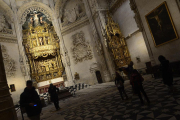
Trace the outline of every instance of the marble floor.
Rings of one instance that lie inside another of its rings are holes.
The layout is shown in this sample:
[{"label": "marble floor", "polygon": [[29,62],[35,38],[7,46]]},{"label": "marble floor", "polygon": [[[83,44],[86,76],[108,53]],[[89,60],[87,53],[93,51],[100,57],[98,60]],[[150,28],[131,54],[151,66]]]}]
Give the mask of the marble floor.
[{"label": "marble floor", "polygon": [[[76,96],[60,101],[60,106],[62,109],[56,112],[53,104],[48,105],[48,106],[43,108],[41,116],[41,120],[180,120],[180,78],[174,78],[174,87],[176,88],[176,92],[170,94],[168,87],[163,84],[161,79],[154,79],[149,76],[144,76],[145,80],[143,84],[145,90],[151,102],[150,106],[147,104],[141,105],[138,96],[132,94],[132,89],[130,85],[129,86],[129,81],[125,81],[125,89],[130,99],[122,101],[116,87],[115,88],[114,82],[105,83],[92,86],[83,90],[77,91]],[[21,115],[19,111],[18,115],[18,119],[21,120]],[[26,114],[24,114],[25,120],[28,120]]]}]

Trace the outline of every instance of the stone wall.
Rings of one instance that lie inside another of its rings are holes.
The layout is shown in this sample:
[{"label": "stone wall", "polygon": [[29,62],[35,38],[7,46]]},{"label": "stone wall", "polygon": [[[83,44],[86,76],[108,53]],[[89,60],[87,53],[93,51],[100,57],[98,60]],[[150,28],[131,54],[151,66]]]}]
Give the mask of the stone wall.
[{"label": "stone wall", "polygon": [[9,86],[9,88],[11,84],[14,84],[15,86],[15,90],[17,91],[11,92],[11,89],[10,92],[12,94],[13,102],[16,104],[20,99],[20,94],[23,92],[26,85],[24,77],[22,74],[20,67],[19,56],[18,45],[14,43],[10,43],[0,42],[0,43],[2,46],[2,52],[4,60],[6,74],[7,80]]},{"label": "stone wall", "polygon": [[[113,16],[114,20],[119,24],[121,31],[123,35],[126,39],[126,41],[131,57],[131,59],[134,63],[134,67],[137,69],[145,68],[146,67],[145,62],[149,62],[150,61],[149,57],[142,33],[138,31],[140,29],[137,26],[137,25],[134,18],[135,14],[134,13],[131,9],[129,3],[130,3],[129,0],[125,0],[114,13]],[[137,58],[140,58],[140,61],[137,61]]]},{"label": "stone wall", "polygon": [[[95,62],[97,62],[94,56],[94,54],[92,44],[92,36],[90,36],[90,27],[91,26],[87,25],[83,27],[70,33],[63,36],[64,42],[68,52],[68,54],[70,58],[70,64],[71,72],[73,76],[73,80],[74,79],[74,75],[76,71],[79,75],[79,80],[75,80],[75,83],[81,83],[92,84],[90,85],[97,83],[97,80],[95,80],[90,72],[90,65]],[[79,39],[75,37],[78,34],[82,32],[83,35],[84,33],[84,42],[83,42]],[[84,44],[88,46],[90,48],[83,47]],[[73,40],[76,43],[74,44],[73,45]],[[74,38],[73,37],[74,34],[75,35]],[[81,41],[81,43],[79,43],[80,41]],[[81,44],[83,45],[81,46],[80,44]]]},{"label": "stone wall", "polygon": [[[180,51],[180,46],[179,48],[180,41],[179,39],[168,43],[158,47],[155,47],[154,42],[153,44],[153,39],[152,37],[146,21],[145,16],[146,15],[159,5],[165,1],[163,0],[135,0],[139,12],[142,20],[143,25],[145,29],[145,31],[147,35],[148,40],[150,44],[151,49],[153,53],[154,59],[155,57],[156,64],[159,64],[158,57],[159,55],[163,55],[171,62],[175,61],[179,61],[180,59],[179,55]],[[180,24],[179,26],[180,17],[179,10],[177,5],[176,0],[166,0],[169,11],[172,17],[172,19],[173,21],[178,34],[179,36],[180,30]]]}]

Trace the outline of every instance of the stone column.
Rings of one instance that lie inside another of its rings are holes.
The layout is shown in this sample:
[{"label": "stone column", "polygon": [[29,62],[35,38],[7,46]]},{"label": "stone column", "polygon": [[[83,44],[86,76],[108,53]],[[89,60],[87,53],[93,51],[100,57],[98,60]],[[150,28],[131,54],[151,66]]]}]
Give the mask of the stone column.
[{"label": "stone column", "polygon": [[133,10],[135,14],[134,18],[140,31],[142,32],[144,40],[145,40],[145,43],[148,51],[152,66],[155,66],[156,64],[153,54],[152,50],[150,46],[150,43],[149,43],[147,35],[142,22],[138,9],[136,4],[135,0],[130,0],[130,6],[132,10]]},{"label": "stone column", "polygon": [[55,13],[54,15],[53,13],[53,20],[52,18],[53,22],[54,28],[59,38],[60,42],[59,45],[60,43],[60,51],[62,62],[65,68],[66,73],[68,82],[67,81],[66,86],[70,86],[74,85],[73,78],[73,77],[70,66],[71,64],[70,65],[70,61],[69,57],[68,52],[65,46],[63,37],[61,31],[60,26],[61,22],[60,18],[57,18]]},{"label": "stone column", "polygon": [[92,12],[90,8],[90,6],[88,0],[83,0],[86,10],[86,13],[88,17],[90,24],[91,28],[94,41],[95,45],[95,46],[97,50],[98,55],[96,55],[96,59],[97,57],[100,64],[101,62],[102,70],[103,74],[105,81],[110,81],[111,79],[110,73],[109,73],[105,59],[104,54],[104,52],[101,41],[100,42],[100,38],[96,27],[95,22],[92,17]]},{"label": "stone column", "polygon": [[11,97],[9,92],[9,88],[8,86],[5,72],[3,60],[1,49],[1,45],[0,47],[0,120],[17,120],[17,116],[15,110],[12,98]]},{"label": "stone column", "polygon": [[[22,66],[21,67],[23,68],[20,68],[24,70],[25,70],[24,77],[25,75],[25,80],[31,79],[30,76],[30,67],[28,63],[27,56],[26,56],[24,48],[22,44],[23,41],[22,36],[23,36],[22,33],[22,26],[19,22],[18,20],[16,4],[15,0],[11,0],[10,3],[11,3],[11,7],[14,13],[13,15],[15,28],[16,33],[17,37],[18,46],[19,52],[19,54],[21,61],[20,61]],[[22,70],[20,71],[24,72]]]},{"label": "stone column", "polygon": [[[106,27],[105,29],[106,25],[106,14],[108,9],[105,7],[103,7],[99,4],[97,4],[97,9],[96,13],[98,14],[97,18],[98,16],[98,21],[100,26],[101,32],[103,39],[101,40],[103,48],[105,54],[104,54],[107,65],[109,69],[110,74],[111,72],[111,78],[114,73],[115,75],[115,65],[111,55],[110,54],[108,50],[108,45],[106,37]],[[101,9],[98,9],[99,8]]]}]

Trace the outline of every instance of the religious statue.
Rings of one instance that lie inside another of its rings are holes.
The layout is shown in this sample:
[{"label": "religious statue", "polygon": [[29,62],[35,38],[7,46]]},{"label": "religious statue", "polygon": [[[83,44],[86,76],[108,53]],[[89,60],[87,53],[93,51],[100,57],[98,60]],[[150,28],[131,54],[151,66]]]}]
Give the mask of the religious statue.
[{"label": "religious statue", "polygon": [[32,17],[30,19],[30,25],[33,26],[34,21]]},{"label": "religious statue", "polygon": [[39,24],[39,19],[38,15],[42,14],[41,13],[37,13],[35,10],[33,14],[29,14],[34,16],[33,21],[34,19],[34,26],[38,26]]},{"label": "religious statue", "polygon": [[45,37],[46,44],[48,44],[48,37]]},{"label": "religious statue", "polygon": [[44,45],[44,42],[42,37],[39,37],[39,41],[40,45]]},{"label": "religious statue", "polygon": [[37,45],[37,44],[36,40],[33,40],[33,47],[36,47]]},{"label": "religious statue", "polygon": [[41,15],[40,19],[40,23],[43,24],[44,23],[43,18]]}]

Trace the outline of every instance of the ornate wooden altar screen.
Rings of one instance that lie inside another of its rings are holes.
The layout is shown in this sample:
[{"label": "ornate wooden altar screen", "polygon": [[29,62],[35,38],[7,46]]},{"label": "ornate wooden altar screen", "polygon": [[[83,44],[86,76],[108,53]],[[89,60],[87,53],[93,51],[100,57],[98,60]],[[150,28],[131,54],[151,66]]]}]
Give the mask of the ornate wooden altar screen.
[{"label": "ornate wooden altar screen", "polygon": [[112,18],[111,18],[109,14],[108,15],[108,22],[106,26],[106,31],[108,39],[108,46],[112,53],[114,58],[114,61],[117,67],[119,68],[121,67],[129,64],[131,60],[129,52],[125,41],[123,36],[121,32],[118,24],[114,22]]},{"label": "ornate wooden altar screen", "polygon": [[31,70],[31,77],[37,81],[38,82],[39,82],[52,79],[59,77],[61,77],[64,70],[64,69],[61,62],[60,51],[59,40],[53,26],[50,25],[43,21],[42,24],[37,24],[36,26],[30,23],[28,29],[24,30],[23,31],[23,44],[25,48],[27,57],[28,57],[29,62]]},{"label": "ornate wooden altar screen", "polygon": [[16,114],[14,105],[11,97],[9,92],[9,88],[7,84],[6,76],[4,66],[3,59],[1,51],[1,45],[0,48],[0,120],[17,120],[17,116]]}]

